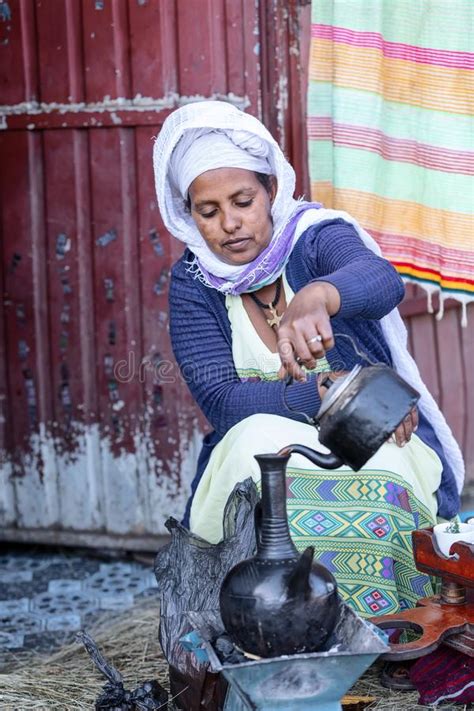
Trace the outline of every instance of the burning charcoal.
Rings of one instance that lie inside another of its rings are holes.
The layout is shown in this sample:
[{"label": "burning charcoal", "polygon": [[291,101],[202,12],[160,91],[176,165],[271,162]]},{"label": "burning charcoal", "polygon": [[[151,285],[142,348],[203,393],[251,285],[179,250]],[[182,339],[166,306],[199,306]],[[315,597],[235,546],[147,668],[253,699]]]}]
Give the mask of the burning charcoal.
[{"label": "burning charcoal", "polygon": [[225,635],[221,635],[221,636],[217,638],[214,644],[216,651],[220,652],[223,656],[227,656],[234,651],[234,646],[229,637]]},{"label": "burning charcoal", "polygon": [[228,635],[222,634],[213,641],[212,644],[221,662],[228,664],[238,664],[247,661],[243,653],[239,649],[235,647]]},{"label": "burning charcoal", "polygon": [[131,694],[131,699],[134,703],[137,711],[156,711],[161,708],[163,711],[167,708],[168,698],[168,692],[155,680],[146,681]]},{"label": "burning charcoal", "polygon": [[103,691],[96,700],[95,705],[95,711],[135,711],[136,707],[134,703],[130,701],[130,692],[126,691],[125,690],[122,684],[114,685],[116,684],[108,683],[103,686]]}]

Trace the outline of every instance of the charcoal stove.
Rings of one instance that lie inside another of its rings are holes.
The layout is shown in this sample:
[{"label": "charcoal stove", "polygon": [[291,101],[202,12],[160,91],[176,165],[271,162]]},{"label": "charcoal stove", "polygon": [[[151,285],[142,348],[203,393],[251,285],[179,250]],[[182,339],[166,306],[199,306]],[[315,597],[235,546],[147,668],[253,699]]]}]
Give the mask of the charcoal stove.
[{"label": "charcoal stove", "polygon": [[224,711],[340,711],[342,698],[347,691],[380,654],[387,652],[386,635],[369,622],[363,620],[346,605],[341,603],[341,616],[325,651],[261,659],[253,659],[237,664],[224,663],[220,661],[212,642],[224,630],[218,613],[188,613],[194,630],[180,640],[185,649],[193,652],[200,663],[208,663],[212,672],[221,673],[229,684]]}]

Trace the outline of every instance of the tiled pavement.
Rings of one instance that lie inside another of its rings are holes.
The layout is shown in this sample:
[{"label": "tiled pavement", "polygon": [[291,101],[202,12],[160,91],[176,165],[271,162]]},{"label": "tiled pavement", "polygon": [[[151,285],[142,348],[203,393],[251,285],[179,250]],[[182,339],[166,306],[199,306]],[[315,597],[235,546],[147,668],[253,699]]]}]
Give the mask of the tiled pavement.
[{"label": "tiled pavement", "polygon": [[22,551],[0,553],[0,665],[22,650],[48,651],[72,640],[77,630],[87,627],[107,611],[124,610],[132,606],[137,598],[150,595],[157,595],[157,584],[151,567],[129,560],[115,560],[106,562],[90,555],[74,552],[51,553],[38,550],[27,552]]}]

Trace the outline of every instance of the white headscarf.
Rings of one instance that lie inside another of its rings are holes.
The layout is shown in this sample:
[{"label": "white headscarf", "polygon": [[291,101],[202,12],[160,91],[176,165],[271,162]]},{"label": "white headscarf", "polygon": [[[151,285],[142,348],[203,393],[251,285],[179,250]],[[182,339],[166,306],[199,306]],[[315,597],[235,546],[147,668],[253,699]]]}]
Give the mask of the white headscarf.
[{"label": "white headscarf", "polygon": [[[183,197],[192,181],[199,173],[188,179],[196,172],[189,163],[185,168],[185,178],[179,175],[183,161],[174,163],[171,157],[183,136],[183,156],[194,141],[208,135],[207,141],[213,142],[213,132],[223,132],[237,146],[266,161],[277,180],[277,192],[272,207],[273,230],[272,243],[277,240],[299,203],[293,199],[295,184],[295,174],[275,140],[259,120],[225,102],[205,101],[188,104],[173,112],[165,121],[154,146],[154,162],[155,182],[159,208],[166,227],[176,237],[186,243],[210,273],[230,279],[248,266],[237,267],[223,263],[208,249],[191,216],[186,210]],[[420,393],[419,407],[432,425],[454,474],[459,493],[463,487],[465,469],[461,451],[444,417],[422,380],[417,366],[407,349],[407,332],[398,310],[394,309],[380,321],[383,333],[390,349],[394,367],[398,373]],[[303,212],[295,229],[295,240],[311,225],[329,219],[341,219],[353,225],[366,246],[378,255],[382,254],[378,244],[352,217],[345,212],[321,208]],[[204,168],[201,172],[213,168],[230,166],[215,151],[204,158],[200,157],[198,169]]]},{"label": "white headscarf", "polygon": [[195,178],[207,171],[218,168],[240,168],[269,175],[273,172],[267,159],[269,151],[268,144],[244,131],[229,131],[215,130],[204,132],[198,129],[186,131],[177,144],[171,156],[169,169],[171,182],[179,189],[183,199],[187,198],[189,187]]},{"label": "white headscarf", "polygon": [[[193,219],[185,207],[184,197],[190,184],[189,177],[193,179],[207,170],[223,167],[240,167],[274,175],[277,181],[277,190],[271,211],[273,223],[272,243],[276,242],[299,202],[293,199],[295,187],[295,174],[276,141],[258,119],[223,101],[204,101],[187,104],[175,111],[166,119],[155,143],[153,158],[156,190],[159,207],[165,225],[172,235],[184,242],[196,256],[205,269],[213,275],[233,281],[246,270],[247,265],[237,266],[224,263],[207,247]],[[192,159],[196,158],[195,141],[202,142],[205,135],[207,151],[198,157],[199,174],[192,167]],[[223,144],[223,136],[226,143],[226,150],[221,154],[219,150]],[[198,266],[195,262],[194,267],[199,277]],[[236,150],[231,149],[230,142],[235,146]],[[213,142],[217,149],[211,149]],[[186,155],[190,151],[190,160]]]}]

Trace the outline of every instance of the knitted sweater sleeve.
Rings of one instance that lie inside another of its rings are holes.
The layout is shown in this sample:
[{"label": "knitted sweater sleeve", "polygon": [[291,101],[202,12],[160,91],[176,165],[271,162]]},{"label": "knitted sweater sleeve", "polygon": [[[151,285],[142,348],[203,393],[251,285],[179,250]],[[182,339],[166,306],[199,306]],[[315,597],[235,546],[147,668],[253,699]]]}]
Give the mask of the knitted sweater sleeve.
[{"label": "knitted sweater sleeve", "polygon": [[353,226],[342,220],[334,220],[329,223],[321,223],[308,229],[304,242],[304,260],[309,270],[312,281],[323,281],[331,283],[338,289],[341,299],[341,306],[337,315],[344,318],[380,319],[397,306],[404,296],[404,288],[402,280],[389,261],[375,254],[364,244]]},{"label": "knitted sweater sleeve", "polygon": [[174,353],[183,377],[202,411],[210,423],[219,434],[223,435],[234,425],[249,416],[257,413],[274,414],[305,422],[302,412],[313,417],[319,409],[320,401],[314,376],[310,377],[305,383],[294,383],[288,385],[281,381],[241,382],[234,366],[232,350],[212,303],[203,298],[203,292],[193,280],[173,270],[169,293],[170,315],[170,334]]},{"label": "knitted sweater sleeve", "polygon": [[[174,353],[182,374],[194,398],[210,423],[219,434],[223,435],[235,424],[253,414],[274,414],[306,422],[305,416],[314,417],[319,410],[320,400],[314,376],[310,376],[306,382],[287,384],[281,381],[241,382],[234,366],[230,334],[226,335],[223,319],[229,328],[224,305],[220,304],[224,314],[219,313],[219,295],[213,290],[202,289],[178,262],[172,272],[169,295],[170,309],[170,334]],[[371,252],[362,242],[353,227],[344,222],[332,220],[329,224],[321,223],[310,228],[300,238],[304,253],[297,260],[306,273],[302,283],[318,280],[330,282],[338,289],[341,296],[341,306],[338,316],[346,318],[378,319],[390,311],[401,299],[404,291],[401,280],[389,262]]]}]

